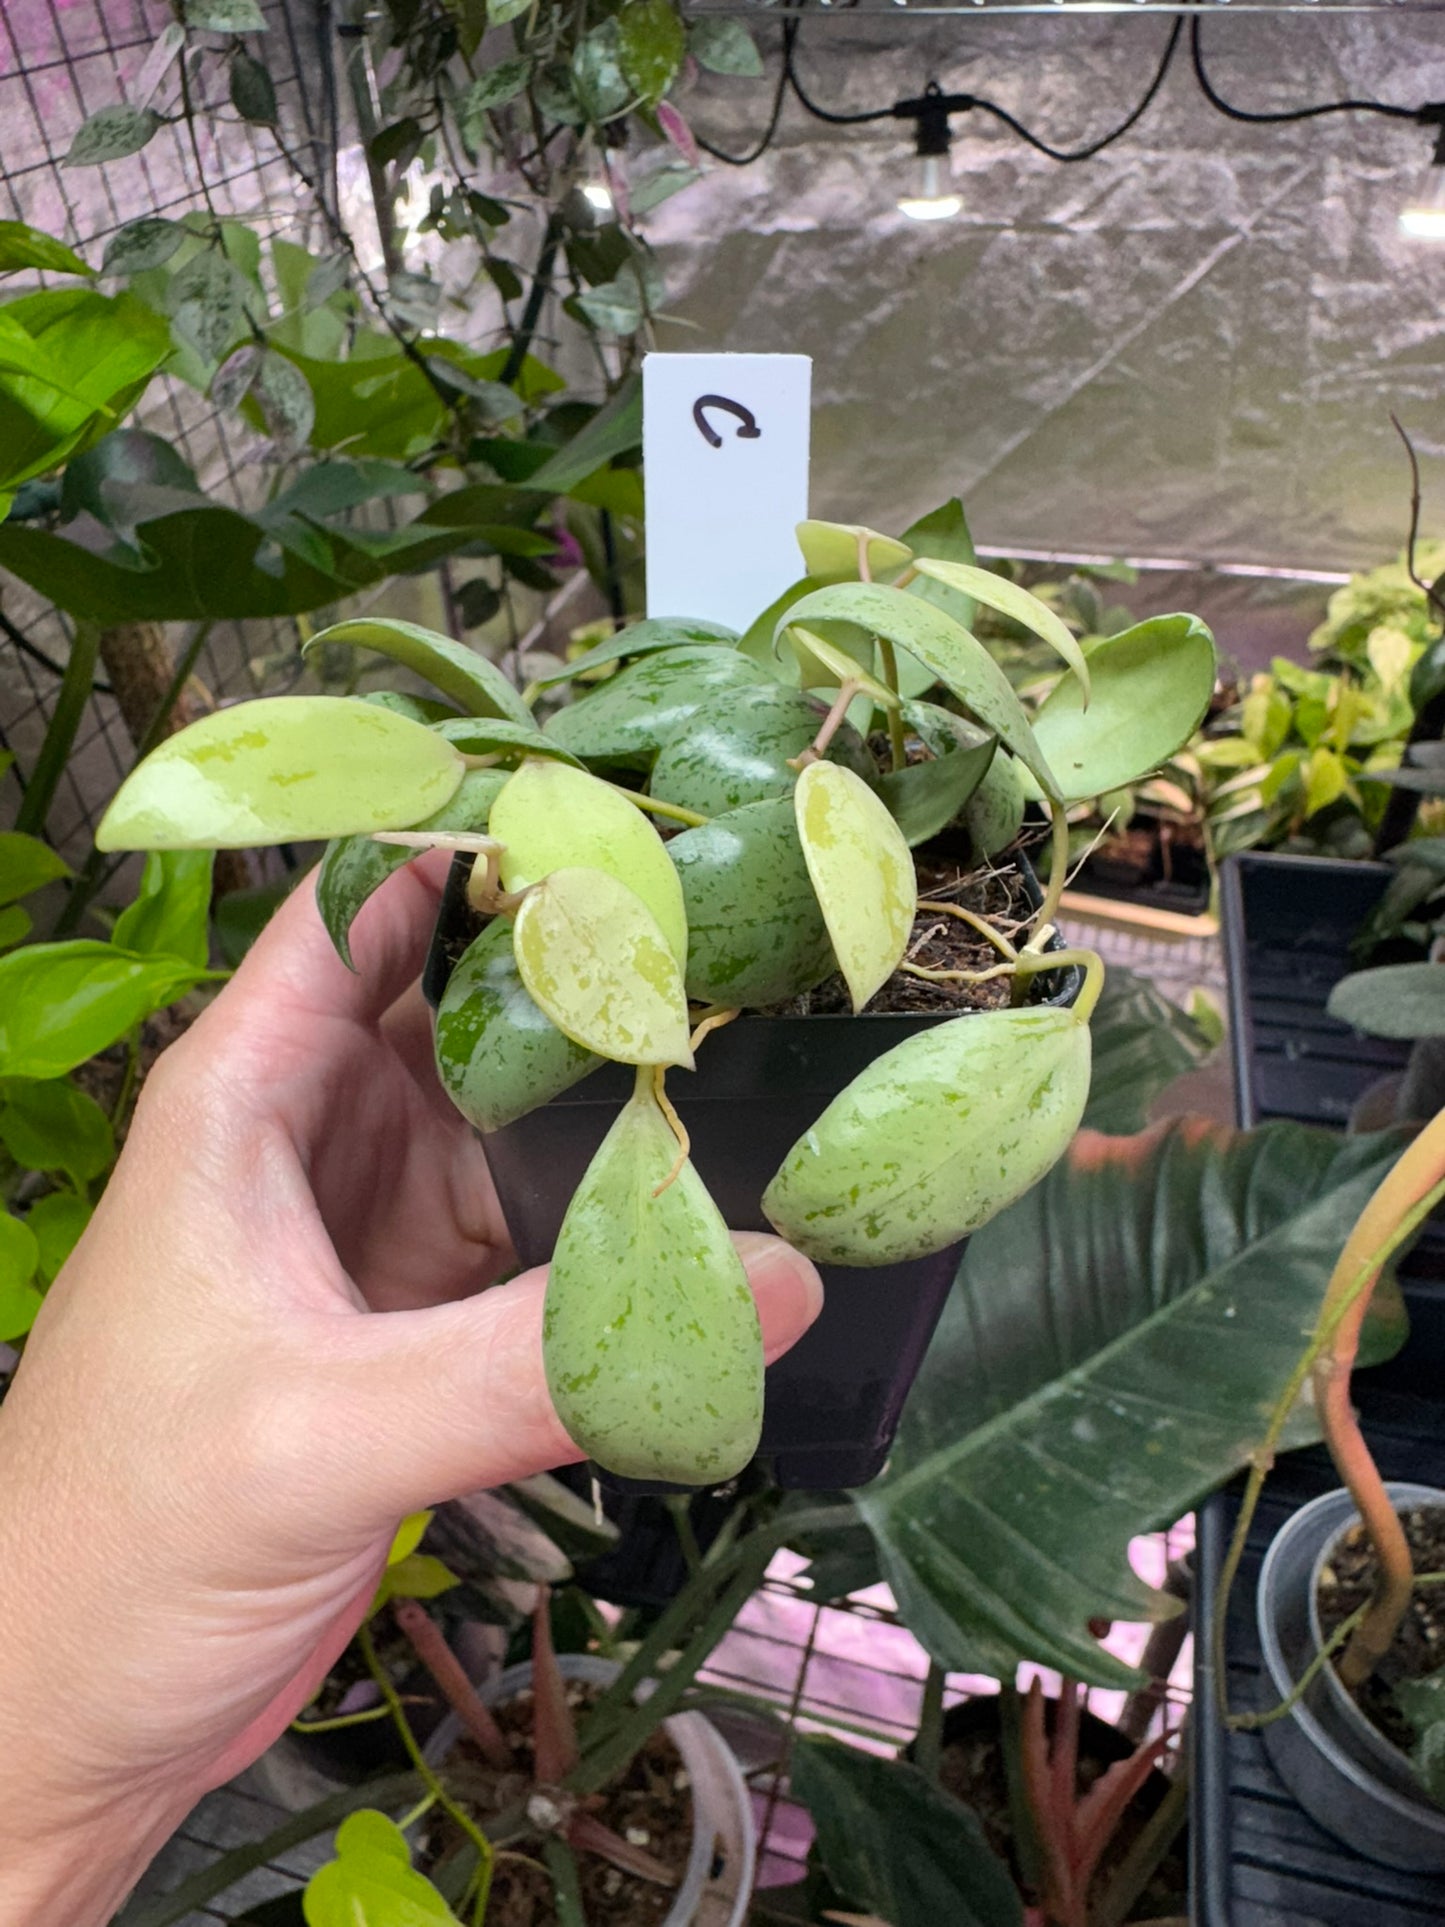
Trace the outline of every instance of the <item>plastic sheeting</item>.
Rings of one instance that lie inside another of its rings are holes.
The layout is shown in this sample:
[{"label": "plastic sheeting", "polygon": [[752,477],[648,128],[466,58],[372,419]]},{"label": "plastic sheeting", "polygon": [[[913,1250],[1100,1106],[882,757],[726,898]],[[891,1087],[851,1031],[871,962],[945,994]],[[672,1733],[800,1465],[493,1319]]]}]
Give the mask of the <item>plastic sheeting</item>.
[{"label": "plastic sheeting", "polygon": [[[789,101],[775,147],[749,169],[721,167],[648,217],[676,314],[696,327],[659,329],[659,346],[804,351],[814,356],[814,512],[896,526],[951,492],[961,493],[989,545],[1348,571],[1399,549],[1408,523],[1408,467],[1388,416],[1401,415],[1426,470],[1427,527],[1445,522],[1445,247],[1408,240],[1396,219],[1431,155],[1428,130],[1363,114],[1268,128],[1230,123],[1202,100],[1183,44],[1161,95],[1131,134],[1091,162],[1060,167],[978,113],[956,119],[952,167],[964,210],[954,221],[918,225],[894,208],[916,172],[907,125],[823,126]],[[812,98],[833,108],[870,108],[919,91],[927,80],[993,97],[1057,146],[1081,145],[1117,123],[1143,92],[1169,32],[1169,19],[1143,12],[1125,16],[903,20],[861,15],[808,20],[799,37],[798,66]],[[1416,106],[1445,96],[1445,27],[1430,15],[1234,16],[1203,20],[1210,77],[1237,104],[1277,109],[1355,93]],[[694,125],[718,145],[744,150],[767,118],[765,84],[707,77],[685,103]],[[777,27],[757,30],[775,72]]]}]

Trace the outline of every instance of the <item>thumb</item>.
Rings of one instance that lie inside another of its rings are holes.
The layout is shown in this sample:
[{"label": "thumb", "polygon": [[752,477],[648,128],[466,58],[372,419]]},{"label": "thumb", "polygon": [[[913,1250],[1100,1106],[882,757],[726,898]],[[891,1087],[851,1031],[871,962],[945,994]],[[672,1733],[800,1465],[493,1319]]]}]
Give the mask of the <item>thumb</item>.
[{"label": "thumb", "polygon": [[[429,1504],[519,1479],[584,1456],[563,1428],[547,1390],[543,1363],[542,1320],[547,1268],[541,1266],[468,1299],[414,1311],[369,1314],[355,1319],[332,1369],[345,1385],[345,1408],[353,1417],[348,1429],[348,1465],[379,1520],[388,1521]],[[823,1287],[814,1265],[778,1238],[750,1231],[733,1235],[756,1299],[766,1359],[770,1364],[802,1336],[822,1309]]]}]

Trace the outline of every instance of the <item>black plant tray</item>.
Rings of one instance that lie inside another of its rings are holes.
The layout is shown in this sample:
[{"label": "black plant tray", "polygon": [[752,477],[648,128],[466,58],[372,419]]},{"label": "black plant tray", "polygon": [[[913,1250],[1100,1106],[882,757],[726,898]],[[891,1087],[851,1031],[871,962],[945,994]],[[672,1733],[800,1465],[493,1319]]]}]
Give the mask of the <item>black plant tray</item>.
[{"label": "black plant tray", "polygon": [[[1213,1593],[1240,1499],[1238,1484],[1210,1499],[1200,1511],[1196,1568],[1195,1759],[1191,1822],[1193,1920],[1196,1927],[1417,1927],[1445,1920],[1445,1885],[1438,1876],[1406,1873],[1364,1860],[1306,1817],[1272,1769],[1259,1733],[1229,1733],[1220,1719],[1209,1652]],[[1384,865],[1248,854],[1223,866],[1222,901],[1239,1121],[1246,1126],[1277,1117],[1340,1126],[1363,1089],[1404,1060],[1404,1047],[1360,1037],[1323,1014],[1329,990],[1350,967],[1348,942],[1391,874]],[[1445,1485],[1445,1242],[1432,1224],[1402,1267],[1401,1280],[1411,1320],[1411,1337],[1394,1361],[1356,1376],[1356,1396],[1368,1440],[1385,1477]],[[1267,1482],[1229,1605],[1226,1645],[1229,1702],[1240,1710],[1271,1703],[1260,1665],[1253,1596],[1263,1553],[1290,1512],[1339,1482],[1323,1448],[1283,1455]]]}]

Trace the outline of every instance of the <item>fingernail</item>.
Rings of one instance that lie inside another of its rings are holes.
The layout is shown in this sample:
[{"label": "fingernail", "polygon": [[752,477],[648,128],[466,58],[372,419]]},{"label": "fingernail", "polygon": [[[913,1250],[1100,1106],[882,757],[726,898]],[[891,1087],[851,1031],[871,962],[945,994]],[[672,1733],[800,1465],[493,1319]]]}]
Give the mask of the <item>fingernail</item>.
[{"label": "fingernail", "polygon": [[747,1270],[758,1304],[767,1349],[790,1345],[810,1327],[824,1306],[824,1287],[813,1263],[775,1235],[756,1232],[734,1233],[735,1244]]}]

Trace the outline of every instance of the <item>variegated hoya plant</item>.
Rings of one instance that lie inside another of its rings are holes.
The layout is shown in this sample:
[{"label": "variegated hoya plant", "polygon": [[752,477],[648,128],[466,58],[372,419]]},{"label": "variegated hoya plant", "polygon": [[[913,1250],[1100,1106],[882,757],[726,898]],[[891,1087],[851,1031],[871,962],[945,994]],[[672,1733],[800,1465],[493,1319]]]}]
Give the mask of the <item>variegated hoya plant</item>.
[{"label": "variegated hoya plant", "polygon": [[[484,1133],[527,1113],[609,1060],[635,1067],[636,1085],[567,1209],[551,1269],[544,1330],[548,1379],[561,1417],[579,1446],[615,1473],[698,1484],[726,1480],[757,1449],[764,1360],[753,1299],[723,1220],[688,1157],[688,1136],[665,1079],[728,1041],[719,1028],[738,1012],[778,1007],[838,971],[859,1013],[908,958],[919,900],[912,850],[954,824],[983,862],[1014,841],[1030,797],[1053,823],[1041,905],[1025,930],[994,928],[960,905],[920,906],[964,919],[992,945],[1013,1002],[938,1023],[879,1056],[823,1110],[771,1179],[763,1208],[780,1233],[819,1261],[880,1265],[939,1251],[984,1223],[1046,1174],[1075,1134],[1090,1084],[1089,1020],[1103,977],[1094,953],[1050,948],[1067,863],[1066,805],[1140,780],[1187,741],[1207,707],[1216,668],[1210,633],[1189,615],[1155,617],[1084,651],[1057,616],[1015,584],[978,566],[956,501],[894,539],[868,529],[809,521],[798,530],[806,574],[741,636],[699,620],[638,621],[567,667],[574,698],[537,725],[538,689],[521,692],[474,650],[408,623],[369,618],[339,622],[312,644],[377,650],[430,683],[443,702],[393,695],[261,699],[208,716],[159,746],[122,786],[100,828],[102,849],[236,847],[328,838],[317,900],[342,959],[357,910],[391,870],[428,845],[472,854],[469,899],[484,923],[450,978],[435,1027],[440,1080],[465,1116]],[[1058,650],[1062,675],[1032,718],[971,628],[980,602],[1023,624]],[[1083,969],[1074,1007],[1028,1002],[1030,978],[1068,962]]]}]

